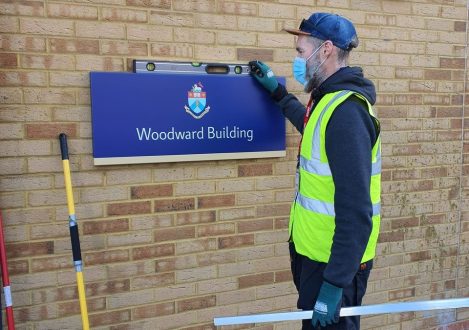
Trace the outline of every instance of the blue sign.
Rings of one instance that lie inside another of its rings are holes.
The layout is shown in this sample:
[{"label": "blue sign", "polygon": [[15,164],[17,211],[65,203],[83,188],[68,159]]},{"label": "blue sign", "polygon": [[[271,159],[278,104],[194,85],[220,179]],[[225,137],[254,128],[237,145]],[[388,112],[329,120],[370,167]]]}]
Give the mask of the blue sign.
[{"label": "blue sign", "polygon": [[178,74],[164,73],[152,74],[97,72],[92,72],[90,76],[91,82],[91,98],[93,149],[94,165],[101,165],[185,161],[273,157],[285,157],[285,119],[280,110],[252,77],[247,75],[197,74]]}]

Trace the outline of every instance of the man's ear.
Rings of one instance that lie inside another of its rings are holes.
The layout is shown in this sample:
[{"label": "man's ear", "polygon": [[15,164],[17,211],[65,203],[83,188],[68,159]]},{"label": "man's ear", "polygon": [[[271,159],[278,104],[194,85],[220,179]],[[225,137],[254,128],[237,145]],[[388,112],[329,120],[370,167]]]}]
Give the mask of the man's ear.
[{"label": "man's ear", "polygon": [[334,46],[332,42],[333,41],[327,40],[324,44],[323,50],[323,54],[325,55],[329,55],[332,54],[333,50],[334,50]]}]

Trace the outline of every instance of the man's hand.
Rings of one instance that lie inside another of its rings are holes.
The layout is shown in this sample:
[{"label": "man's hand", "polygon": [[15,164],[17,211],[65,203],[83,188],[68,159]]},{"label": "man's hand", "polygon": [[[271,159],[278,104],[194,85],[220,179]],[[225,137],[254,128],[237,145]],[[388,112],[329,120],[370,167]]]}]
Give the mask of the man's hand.
[{"label": "man's hand", "polygon": [[318,322],[323,328],[327,325],[331,325],[333,323],[337,323],[339,319],[340,308],[341,306],[343,289],[335,286],[325,281],[324,281],[322,285],[315,305],[313,314],[312,323],[313,327],[318,326]]},{"label": "man's hand", "polygon": [[262,62],[258,61],[250,61],[249,66],[251,71],[251,75],[255,77],[258,82],[267,90],[271,93],[278,87],[278,83],[276,78],[270,67]]}]

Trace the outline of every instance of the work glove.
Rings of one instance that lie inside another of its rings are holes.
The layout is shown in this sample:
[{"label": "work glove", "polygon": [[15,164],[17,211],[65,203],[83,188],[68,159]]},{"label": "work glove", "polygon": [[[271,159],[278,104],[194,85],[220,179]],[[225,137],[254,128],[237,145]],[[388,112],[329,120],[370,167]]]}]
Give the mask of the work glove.
[{"label": "work glove", "polygon": [[249,61],[250,72],[252,76],[256,78],[256,79],[265,89],[271,93],[278,87],[278,83],[276,78],[270,67],[262,62],[258,61]]},{"label": "work glove", "polygon": [[316,327],[320,324],[321,327],[324,327],[333,323],[337,323],[339,320],[340,309],[342,300],[342,295],[343,289],[335,286],[325,281],[324,281],[320,289],[318,297],[315,304],[313,313],[312,322],[312,326]]}]

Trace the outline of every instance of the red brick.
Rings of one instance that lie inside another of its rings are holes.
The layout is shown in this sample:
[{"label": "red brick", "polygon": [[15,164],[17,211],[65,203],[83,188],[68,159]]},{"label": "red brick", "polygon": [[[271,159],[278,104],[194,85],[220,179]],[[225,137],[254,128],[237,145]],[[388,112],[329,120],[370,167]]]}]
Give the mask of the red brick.
[{"label": "red brick", "polygon": [[438,328],[437,330],[465,330],[469,329],[469,320],[463,320],[465,321],[458,322],[448,325],[443,326]]},{"label": "red brick", "polygon": [[465,65],[465,59],[463,58],[442,58],[444,57],[440,58],[440,66],[441,68],[460,69],[464,69]]},{"label": "red brick", "polygon": [[178,313],[181,313],[186,311],[202,309],[203,309],[216,306],[216,298],[215,294],[210,296],[197,298],[183,300],[177,302],[177,309]]},{"label": "red brick", "polygon": [[414,262],[418,261],[429,260],[431,259],[431,255],[430,251],[426,250],[428,251],[421,251],[409,253],[406,256],[410,262]]},{"label": "red brick", "polygon": [[273,61],[273,50],[266,49],[248,48],[238,48],[237,51],[237,59],[240,61],[245,61],[258,60],[266,62],[270,62]]},{"label": "red brick", "polygon": [[138,214],[151,213],[151,202],[146,201],[144,202],[131,202],[121,203],[109,204],[107,207],[107,211],[108,215],[123,215]]},{"label": "red brick", "polygon": [[426,69],[424,72],[424,77],[425,79],[434,80],[451,80],[451,70],[433,69]]},{"label": "red brick", "polygon": [[195,227],[191,226],[193,227],[188,227],[168,228],[155,230],[154,238],[156,242],[179,240],[191,238],[195,238]]},{"label": "red brick", "polygon": [[456,289],[456,281],[454,280],[448,280],[444,282],[445,291],[446,290],[452,290]]},{"label": "red brick", "polygon": [[41,123],[39,124],[26,124],[26,134],[27,138],[38,139],[53,139],[58,138],[60,133],[66,133],[69,138],[73,138],[77,137],[77,124],[53,123],[55,124]]},{"label": "red brick", "polygon": [[238,278],[238,283],[239,289],[254,287],[262,285],[270,284],[274,283],[274,275],[273,271],[268,273],[264,273],[252,275],[243,276]]},{"label": "red brick", "polygon": [[171,244],[163,244],[153,245],[142,247],[132,249],[132,256],[133,260],[148,259],[167,256],[171,256],[175,254],[175,248],[174,244]]},{"label": "red brick", "polygon": [[275,219],[275,229],[288,229],[289,225],[289,217],[285,217],[287,218],[279,219]]},{"label": "red brick", "polygon": [[87,235],[107,233],[121,232],[129,230],[129,220],[126,218],[122,218],[118,219],[108,220],[103,220],[91,221],[83,222],[83,234]]},{"label": "red brick", "polygon": [[194,198],[181,198],[179,199],[163,200],[159,200],[155,201],[155,205],[154,208],[155,212],[165,212],[176,211],[193,210],[195,207],[195,202]]},{"label": "red brick", "polygon": [[90,327],[96,327],[106,325],[121,323],[130,320],[131,314],[130,310],[121,310],[117,311],[107,311],[103,313],[89,315],[89,319]]},{"label": "red brick", "polygon": [[133,318],[138,319],[150,318],[160,316],[174,314],[175,312],[175,307],[174,302],[165,303],[155,304],[139,307],[132,309]]},{"label": "red brick", "polygon": [[[453,129],[461,129],[462,127],[462,123],[463,123],[462,119],[451,119],[450,122],[450,128]],[[469,98],[465,99],[468,100],[469,100]],[[465,120],[464,122],[466,122]]]},{"label": "red brick", "polygon": [[255,164],[253,165],[239,165],[238,170],[238,176],[240,177],[261,176],[272,175],[273,171],[272,164]]},{"label": "red brick", "polygon": [[451,95],[451,104],[454,105],[462,105],[464,100],[464,96],[462,95]]},{"label": "red brick", "polygon": [[231,236],[219,238],[218,245],[220,249],[229,248],[234,248],[238,247],[254,245],[254,235],[252,234],[246,234],[248,235],[243,235]]},{"label": "red brick", "polygon": [[29,264],[27,260],[8,260],[8,266],[9,274],[12,275],[16,275],[29,273]]},{"label": "red brick", "polygon": [[201,208],[216,208],[221,207],[234,206],[235,204],[235,196],[234,194],[232,195],[220,195],[201,197],[198,198],[198,207]]},{"label": "red brick", "polygon": [[142,186],[131,187],[131,199],[146,199],[162,197],[169,197],[173,195],[173,186],[170,184],[164,184],[160,185]]},{"label": "red brick", "polygon": [[439,224],[446,223],[446,215],[444,214],[427,214],[423,216],[421,223],[422,226],[426,225],[435,224]]},{"label": "red brick", "polygon": [[100,265],[112,263],[116,262],[120,262],[129,261],[129,250],[111,250],[109,251],[104,251],[92,253],[86,253],[84,259],[85,265]]},{"label": "red brick", "polygon": [[253,232],[257,231],[272,230],[273,228],[273,220],[271,219],[261,219],[257,220],[251,220],[241,221],[237,223],[238,231],[240,233]]},{"label": "red brick", "polygon": [[52,254],[54,253],[54,241],[47,241],[45,242],[25,243],[7,244],[5,248],[7,256],[7,258],[15,258],[36,256]]},{"label": "red brick", "polygon": [[402,231],[394,231],[392,232],[382,232],[379,234],[378,241],[380,243],[388,242],[392,242],[403,241],[404,239],[404,232]]},{"label": "red brick", "polygon": [[0,54],[0,67],[5,68],[16,68],[18,65],[18,61],[17,56],[16,54],[8,53],[2,53],[4,54]]},{"label": "red brick", "polygon": [[466,30],[466,22],[462,21],[455,21],[454,24],[454,31],[457,32],[465,32]]},{"label": "red brick", "polygon": [[275,272],[275,283],[284,282],[288,282],[293,281],[293,279],[292,274],[290,270],[287,270],[283,271],[279,271]]},{"label": "red brick", "polygon": [[53,53],[67,53],[88,54],[99,54],[99,40],[85,40],[81,39],[81,40],[51,38],[49,41],[50,45],[50,51]]},{"label": "red brick", "polygon": [[418,217],[410,217],[412,218],[396,219],[391,220],[391,229],[396,229],[412,227],[418,227],[419,225],[419,221],[420,221]]},{"label": "red brick", "polygon": [[436,107],[436,117],[439,118],[459,117],[461,117],[463,112],[462,109],[462,107]]}]

